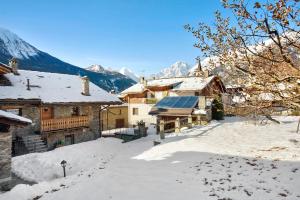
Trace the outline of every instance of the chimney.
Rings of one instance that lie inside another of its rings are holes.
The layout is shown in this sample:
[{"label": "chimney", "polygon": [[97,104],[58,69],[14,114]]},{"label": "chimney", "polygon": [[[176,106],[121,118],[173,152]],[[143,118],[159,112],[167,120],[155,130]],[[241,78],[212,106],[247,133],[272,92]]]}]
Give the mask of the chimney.
[{"label": "chimney", "polygon": [[140,82],[142,85],[143,83],[144,85],[145,77],[140,77]]},{"label": "chimney", "polygon": [[82,93],[81,94],[86,96],[90,96],[89,89],[89,78],[86,76],[82,77],[81,76],[82,82]]},{"label": "chimney", "polygon": [[9,62],[9,66],[10,66],[14,75],[19,75],[18,70],[18,62],[16,58],[12,58]]},{"label": "chimney", "polygon": [[210,71],[206,70],[204,72],[204,78],[208,78],[209,76],[209,72]]},{"label": "chimney", "polygon": [[27,90],[30,90],[30,79],[27,79],[27,84],[26,87],[27,85]]},{"label": "chimney", "polygon": [[145,77],[140,77],[140,84],[143,84],[146,88],[147,84],[147,79],[146,81]]}]

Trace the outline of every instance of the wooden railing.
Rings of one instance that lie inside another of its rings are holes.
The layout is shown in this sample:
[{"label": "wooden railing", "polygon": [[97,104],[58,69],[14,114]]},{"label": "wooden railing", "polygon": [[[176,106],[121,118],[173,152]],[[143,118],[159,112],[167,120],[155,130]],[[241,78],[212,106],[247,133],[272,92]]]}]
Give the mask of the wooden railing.
[{"label": "wooden railing", "polygon": [[88,116],[78,116],[76,117],[62,118],[52,119],[42,120],[41,124],[41,128],[43,132],[52,131],[57,130],[74,128],[81,127],[88,127],[89,123],[89,119]]},{"label": "wooden railing", "polygon": [[130,98],[129,103],[136,103],[149,104],[153,104],[157,103],[157,99],[155,98]]}]

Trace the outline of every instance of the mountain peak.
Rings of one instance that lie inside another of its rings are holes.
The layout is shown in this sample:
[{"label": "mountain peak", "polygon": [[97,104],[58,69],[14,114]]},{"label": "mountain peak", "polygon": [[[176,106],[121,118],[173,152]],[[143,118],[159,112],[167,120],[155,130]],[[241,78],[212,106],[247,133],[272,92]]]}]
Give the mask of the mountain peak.
[{"label": "mountain peak", "polygon": [[[133,85],[135,82],[129,78],[117,72],[112,72],[106,69],[105,73],[96,73],[70,64],[62,61],[57,58],[50,55],[44,52],[39,50],[23,40],[14,33],[4,28],[0,28],[0,62],[7,63],[12,57],[16,57],[19,62],[19,68],[22,69],[29,70],[46,72],[67,74],[85,76],[89,77],[90,81],[107,91],[114,90],[117,92],[119,92]],[[95,65],[93,69],[101,70],[104,68],[99,65]]]},{"label": "mountain peak", "polygon": [[96,64],[92,65],[86,68],[88,70],[95,72],[101,73],[106,71],[103,66],[99,65],[100,64]]},{"label": "mountain peak", "polygon": [[188,73],[191,68],[191,66],[185,62],[181,61],[177,61],[169,67],[166,68],[160,71],[158,74],[154,75],[156,77],[160,78],[164,78],[177,77],[184,76],[188,75]]},{"label": "mountain peak", "polygon": [[2,50],[3,48],[4,53],[11,56],[21,59],[27,59],[32,56],[34,56],[38,54],[38,50],[34,47],[29,44],[20,38],[20,37],[8,30],[0,27],[0,46]]},{"label": "mountain peak", "polygon": [[119,74],[120,73],[128,77],[137,82],[139,81],[139,76],[136,74],[131,70],[125,67],[123,67],[119,70]]}]

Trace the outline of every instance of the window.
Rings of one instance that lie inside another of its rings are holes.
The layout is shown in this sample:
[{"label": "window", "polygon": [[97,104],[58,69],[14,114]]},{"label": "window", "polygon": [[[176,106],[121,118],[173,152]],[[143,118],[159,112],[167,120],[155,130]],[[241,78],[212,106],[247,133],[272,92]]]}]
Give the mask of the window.
[{"label": "window", "polygon": [[132,112],[133,110],[132,114],[134,115],[138,115],[138,108],[133,108]]},{"label": "window", "polygon": [[74,134],[70,135],[66,135],[65,138],[65,145],[69,145],[74,144]]},{"label": "window", "polygon": [[72,116],[79,116],[80,115],[80,111],[79,107],[72,107]]}]

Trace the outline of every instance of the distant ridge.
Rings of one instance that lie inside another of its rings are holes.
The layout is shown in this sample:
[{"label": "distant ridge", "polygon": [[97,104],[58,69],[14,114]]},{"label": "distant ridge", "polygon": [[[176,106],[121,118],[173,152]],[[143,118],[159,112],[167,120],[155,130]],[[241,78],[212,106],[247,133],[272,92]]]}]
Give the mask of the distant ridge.
[{"label": "distant ridge", "polygon": [[76,75],[84,76],[88,76],[91,81],[95,84],[104,89],[108,91],[113,90],[120,92],[125,89],[126,89],[135,83],[135,81],[128,77],[120,73],[111,71],[107,71],[102,73],[98,73],[87,70],[70,64],[63,61],[44,52],[39,50],[22,39],[15,34],[8,30],[0,27],[0,62],[7,64],[12,57],[16,57],[19,61],[19,67],[22,69],[38,71],[58,73]]}]

